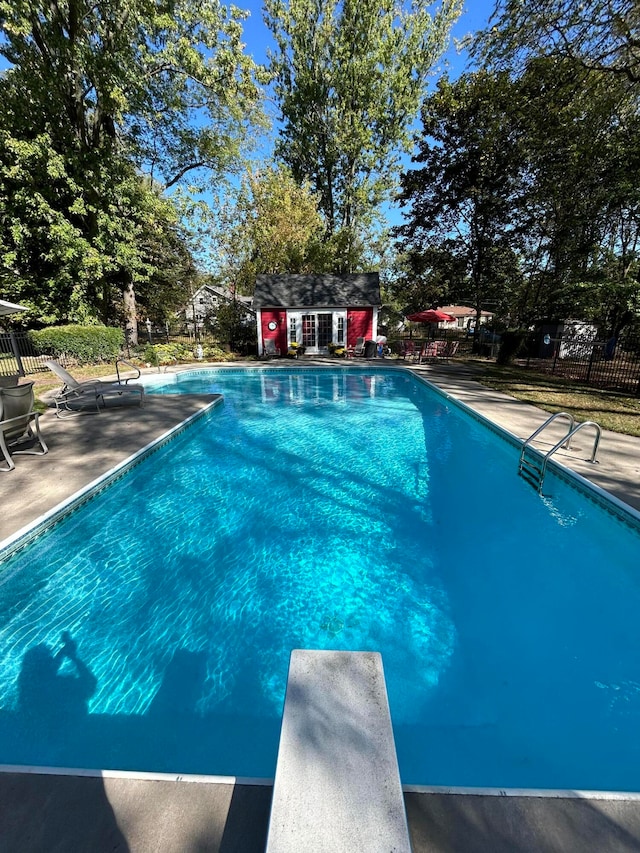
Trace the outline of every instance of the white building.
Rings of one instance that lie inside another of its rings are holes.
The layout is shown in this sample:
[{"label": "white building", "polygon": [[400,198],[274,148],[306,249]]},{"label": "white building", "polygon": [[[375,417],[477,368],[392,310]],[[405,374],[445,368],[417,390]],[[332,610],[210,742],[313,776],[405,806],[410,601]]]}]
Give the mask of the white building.
[{"label": "white building", "polygon": [[184,307],[185,317],[189,329],[202,328],[206,317],[211,313],[222,303],[236,302],[244,306],[246,310],[247,319],[253,319],[254,313],[252,309],[252,298],[247,296],[234,295],[232,291],[217,285],[205,284],[196,291]]},{"label": "white building", "polygon": [[[452,305],[437,308],[442,311],[456,318],[455,321],[447,322],[440,322],[437,327],[447,329],[467,329],[475,323],[476,315],[476,309],[466,306]],[[489,322],[493,319],[493,313],[489,311],[481,311],[480,322],[482,324]]]}]

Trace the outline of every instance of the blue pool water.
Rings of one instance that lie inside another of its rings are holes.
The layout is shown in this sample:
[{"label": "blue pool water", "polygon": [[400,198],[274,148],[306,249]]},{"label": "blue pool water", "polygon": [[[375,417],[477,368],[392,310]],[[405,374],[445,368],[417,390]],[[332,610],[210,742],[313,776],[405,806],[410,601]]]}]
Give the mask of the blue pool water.
[{"label": "blue pool water", "polygon": [[289,655],[292,648],[379,650],[383,657],[402,779],[406,784],[640,790],[640,630],[639,533],[550,473],[545,484],[553,499],[542,499],[517,476],[517,449],[404,371],[213,371],[154,392],[223,392],[225,402],[4,564],[0,596],[0,763],[112,768],[273,777]]}]

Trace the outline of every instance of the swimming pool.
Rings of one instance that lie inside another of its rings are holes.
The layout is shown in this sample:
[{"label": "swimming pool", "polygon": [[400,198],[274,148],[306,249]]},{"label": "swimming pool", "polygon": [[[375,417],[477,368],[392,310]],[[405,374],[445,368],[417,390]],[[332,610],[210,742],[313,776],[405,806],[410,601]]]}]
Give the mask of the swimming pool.
[{"label": "swimming pool", "polygon": [[609,511],[551,472],[545,482],[554,499],[542,499],[516,475],[518,449],[404,370],[263,369],[184,374],[155,393],[220,391],[225,402],[5,563],[0,595],[0,762],[5,763],[273,777],[289,655],[291,648],[372,649],[382,651],[402,780],[409,784],[640,790],[640,768],[636,733],[640,719],[638,529],[633,517]]}]

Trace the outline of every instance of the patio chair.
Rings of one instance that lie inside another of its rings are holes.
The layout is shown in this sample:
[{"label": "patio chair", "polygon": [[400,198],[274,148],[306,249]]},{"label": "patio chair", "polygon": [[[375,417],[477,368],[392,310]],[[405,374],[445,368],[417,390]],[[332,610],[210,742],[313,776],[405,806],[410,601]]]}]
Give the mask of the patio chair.
[{"label": "patio chair", "polygon": [[419,364],[432,360],[437,359],[441,349],[441,344],[445,342],[437,341],[428,341],[423,344],[418,357]]},{"label": "patio chair", "polygon": [[275,339],[271,338],[265,338],[263,345],[263,355],[268,358],[273,357],[280,356],[280,350],[275,343]]},{"label": "patio chair", "polygon": [[447,342],[447,346],[445,348],[442,356],[445,361],[457,354],[459,347],[459,340],[452,340]]},{"label": "patio chair", "polygon": [[348,355],[352,357],[355,356],[363,356],[365,351],[365,341],[364,337],[357,337],[356,343],[354,347],[349,348]]},{"label": "patio chair", "polygon": [[99,380],[88,380],[80,383],[56,361],[49,360],[44,363],[64,384],[62,389],[54,395],[53,399],[55,403],[57,417],[62,418],[69,415],[77,414],[86,409],[97,412],[107,406],[107,400],[114,405],[127,404],[138,401],[138,405],[143,406],[144,386],[136,384],[129,384],[129,378],[116,382],[110,382]]},{"label": "patio chair", "polygon": [[459,344],[457,340],[448,341],[440,339],[435,341],[429,342],[424,345],[420,357],[420,364],[423,360],[446,361],[457,353]]},{"label": "patio chair", "polygon": [[[15,468],[10,450],[23,444],[31,444],[31,449],[13,449],[13,455],[25,454],[42,455],[48,453],[48,448],[40,433],[39,418],[39,413],[34,410],[34,403],[33,382],[13,387],[0,387],[0,449],[7,465],[6,469],[0,466],[0,471],[9,471]],[[41,449],[35,449],[38,444]]]},{"label": "patio chair", "polygon": [[399,349],[399,358],[406,360],[414,360],[420,355],[416,352],[415,343],[411,340],[406,341],[401,341]]}]

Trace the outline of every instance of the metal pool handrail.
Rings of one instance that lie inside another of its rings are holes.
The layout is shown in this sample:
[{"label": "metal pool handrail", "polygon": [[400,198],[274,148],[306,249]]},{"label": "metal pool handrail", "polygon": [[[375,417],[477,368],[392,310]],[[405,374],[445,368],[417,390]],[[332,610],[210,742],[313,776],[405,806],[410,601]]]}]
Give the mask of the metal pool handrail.
[{"label": "metal pool handrail", "polygon": [[[596,464],[596,457],[602,432],[601,427],[595,422],[591,421],[587,421],[578,424],[569,434],[569,440],[578,432],[582,429],[589,426],[595,427],[596,433],[592,455],[589,462]],[[549,458],[563,445],[564,439],[561,439],[544,457],[540,478],[539,491],[541,491],[544,478]]]},{"label": "metal pool handrail", "polygon": [[542,431],[554,421],[559,418],[564,417],[568,418],[570,422],[569,430],[558,446],[565,444],[565,449],[570,449],[571,438],[575,429],[575,420],[571,414],[566,412],[560,412],[552,415],[533,433],[523,442],[520,459],[521,464],[525,454],[526,448]]}]

